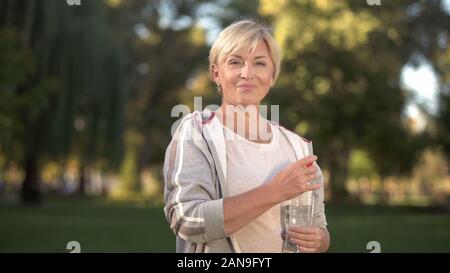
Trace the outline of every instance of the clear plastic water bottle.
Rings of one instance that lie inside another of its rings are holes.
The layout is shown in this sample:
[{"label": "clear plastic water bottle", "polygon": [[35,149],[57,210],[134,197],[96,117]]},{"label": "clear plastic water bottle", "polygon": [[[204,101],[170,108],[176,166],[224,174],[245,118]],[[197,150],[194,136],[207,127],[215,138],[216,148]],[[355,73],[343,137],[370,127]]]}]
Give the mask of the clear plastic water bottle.
[{"label": "clear plastic water bottle", "polygon": [[[314,196],[312,191],[308,191],[292,199],[285,201],[282,205],[282,211],[284,212],[285,216],[284,222],[286,230],[286,235],[284,241],[282,252],[285,253],[300,253],[296,244],[292,243],[287,235],[287,230],[292,226],[308,226],[312,225],[313,216],[314,210]],[[312,143],[311,140],[308,144],[308,150],[305,156],[311,155],[313,154]],[[317,178],[309,183],[315,183],[320,181],[320,178]]]},{"label": "clear plastic water bottle", "polygon": [[286,201],[282,208],[285,214],[285,221],[286,235],[284,241],[283,248],[282,252],[287,253],[299,253],[297,245],[291,242],[287,234],[287,230],[292,226],[308,226],[312,224],[313,202],[313,197],[312,192],[306,192],[297,197],[290,200]]}]

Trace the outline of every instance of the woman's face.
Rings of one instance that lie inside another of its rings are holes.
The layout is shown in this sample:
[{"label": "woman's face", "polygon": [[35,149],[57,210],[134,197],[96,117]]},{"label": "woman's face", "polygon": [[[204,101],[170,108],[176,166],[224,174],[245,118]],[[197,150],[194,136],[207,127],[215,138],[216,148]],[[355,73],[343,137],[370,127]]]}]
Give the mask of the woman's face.
[{"label": "woman's face", "polygon": [[273,83],[274,67],[267,46],[264,41],[259,41],[256,48],[253,52],[247,51],[240,51],[226,57],[224,61],[218,65],[213,65],[212,70],[213,76],[216,83],[220,84],[223,94],[223,104],[230,105],[259,105],[268,92]]}]

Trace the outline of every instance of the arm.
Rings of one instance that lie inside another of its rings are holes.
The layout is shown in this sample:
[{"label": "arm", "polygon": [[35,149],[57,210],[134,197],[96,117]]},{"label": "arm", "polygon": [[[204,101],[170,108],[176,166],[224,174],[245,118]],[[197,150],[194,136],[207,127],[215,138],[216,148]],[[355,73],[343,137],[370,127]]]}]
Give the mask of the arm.
[{"label": "arm", "polygon": [[315,165],[305,169],[305,166],[315,161],[318,158],[314,156],[308,156],[291,164],[279,173],[269,182],[257,188],[236,196],[224,198],[224,211],[225,233],[229,236],[246,225],[275,205],[285,200],[288,200],[304,192],[319,189],[323,185],[320,183],[308,185],[307,182],[317,177]]},{"label": "arm", "polygon": [[277,197],[269,184],[267,184],[236,196],[224,198],[224,210],[225,232],[228,236],[232,234],[255,219],[281,201],[280,198]]},{"label": "arm", "polygon": [[205,242],[225,237],[223,214],[223,199],[215,199],[218,194],[214,183],[215,179],[212,169],[210,161],[197,145],[193,139],[192,135],[194,131],[192,120],[188,120],[179,127],[167,149],[164,164],[164,178],[165,182],[164,197],[165,204],[164,211],[166,217],[174,234],[186,240],[194,242]]}]

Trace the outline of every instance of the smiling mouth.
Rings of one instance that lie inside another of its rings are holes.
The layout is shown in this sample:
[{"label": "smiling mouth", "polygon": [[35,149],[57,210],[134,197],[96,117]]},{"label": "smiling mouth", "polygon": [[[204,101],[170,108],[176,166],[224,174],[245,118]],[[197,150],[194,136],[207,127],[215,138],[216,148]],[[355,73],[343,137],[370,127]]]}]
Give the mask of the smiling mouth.
[{"label": "smiling mouth", "polygon": [[250,90],[256,87],[254,86],[256,85],[249,85],[243,84],[245,85],[239,85],[236,87],[246,90]]}]

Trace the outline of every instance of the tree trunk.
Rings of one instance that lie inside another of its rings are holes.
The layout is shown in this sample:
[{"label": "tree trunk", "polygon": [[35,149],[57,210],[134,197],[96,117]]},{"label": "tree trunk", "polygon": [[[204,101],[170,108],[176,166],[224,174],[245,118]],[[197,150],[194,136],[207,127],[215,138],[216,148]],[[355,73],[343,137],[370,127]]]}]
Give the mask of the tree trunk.
[{"label": "tree trunk", "polygon": [[80,172],[80,176],[78,192],[79,195],[84,196],[86,195],[86,184],[90,182],[86,181],[88,180],[86,173],[87,173],[86,166],[85,168],[84,163],[82,163],[82,164],[79,171]]},{"label": "tree trunk", "polygon": [[12,26],[13,22],[14,11],[15,5],[15,1],[13,0],[9,0],[8,2],[6,16],[6,20],[5,25],[7,26],[11,24]]},{"label": "tree trunk", "polygon": [[37,160],[36,156],[32,153],[28,153],[26,160],[25,169],[26,175],[25,179],[22,184],[21,192],[22,202],[29,205],[38,205],[42,200],[42,193],[40,187]]},{"label": "tree trunk", "polygon": [[24,24],[23,41],[25,45],[30,46],[31,46],[31,38],[33,26],[35,15],[35,10],[36,4],[35,0],[30,0],[27,2],[26,9],[26,15],[25,17]]},{"label": "tree trunk", "polygon": [[349,150],[343,146],[340,142],[335,140],[331,145],[330,154],[330,158],[328,162],[328,167],[330,174],[330,179],[329,183],[331,192],[331,200],[338,202],[346,201],[349,197],[349,193],[346,187],[346,182],[348,174],[349,169],[348,165],[349,157]]}]

